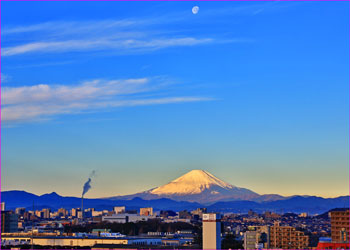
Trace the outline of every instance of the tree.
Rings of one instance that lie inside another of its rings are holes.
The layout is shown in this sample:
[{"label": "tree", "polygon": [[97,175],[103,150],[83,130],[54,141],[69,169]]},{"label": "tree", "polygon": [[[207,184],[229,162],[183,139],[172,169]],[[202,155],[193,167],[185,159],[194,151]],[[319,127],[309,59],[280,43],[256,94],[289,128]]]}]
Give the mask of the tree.
[{"label": "tree", "polygon": [[222,241],[222,249],[242,249],[243,247],[243,242],[236,239],[236,237],[232,234],[226,234],[223,240]]}]

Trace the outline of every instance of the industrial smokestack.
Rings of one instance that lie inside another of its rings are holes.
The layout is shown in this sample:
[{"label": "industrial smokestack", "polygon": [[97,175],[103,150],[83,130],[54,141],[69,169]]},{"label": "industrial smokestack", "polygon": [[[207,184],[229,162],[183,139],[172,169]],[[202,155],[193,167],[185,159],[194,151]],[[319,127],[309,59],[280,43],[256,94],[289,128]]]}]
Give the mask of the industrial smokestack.
[{"label": "industrial smokestack", "polygon": [[81,209],[82,217],[82,221],[84,218],[84,214],[83,201],[83,197],[82,195],[81,202]]}]

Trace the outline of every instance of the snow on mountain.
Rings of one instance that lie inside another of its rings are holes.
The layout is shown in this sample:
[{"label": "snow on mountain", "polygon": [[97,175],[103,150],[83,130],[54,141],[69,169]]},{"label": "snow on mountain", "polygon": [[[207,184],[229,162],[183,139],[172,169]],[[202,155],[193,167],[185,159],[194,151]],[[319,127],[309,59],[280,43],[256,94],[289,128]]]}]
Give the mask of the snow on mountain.
[{"label": "snow on mountain", "polygon": [[202,170],[192,170],[184,175],[162,186],[143,192],[130,195],[109,197],[113,199],[131,199],[135,197],[139,197],[143,199],[152,199],[167,198],[178,201],[185,201],[196,202],[204,204],[209,204],[218,201],[247,200],[253,200],[260,197],[260,195],[248,189],[237,187],[223,181],[206,171]]},{"label": "snow on mountain", "polygon": [[160,195],[170,195],[174,194],[179,195],[198,194],[202,192],[207,189],[211,188],[213,186],[217,186],[228,190],[234,188],[234,186],[223,181],[206,171],[202,170],[192,170],[186,174],[167,184],[157,188],[153,189],[150,193]]}]

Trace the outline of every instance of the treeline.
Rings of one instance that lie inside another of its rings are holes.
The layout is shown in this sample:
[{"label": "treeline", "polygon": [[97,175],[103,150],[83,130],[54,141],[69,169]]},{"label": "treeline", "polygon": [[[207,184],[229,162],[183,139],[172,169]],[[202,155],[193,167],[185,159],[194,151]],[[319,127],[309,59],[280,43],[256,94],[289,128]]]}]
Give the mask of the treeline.
[{"label": "treeline", "polygon": [[165,223],[157,219],[152,219],[152,220],[136,222],[136,223],[131,222],[125,223],[113,223],[103,222],[95,224],[77,225],[66,225],[63,230],[67,233],[71,233],[82,232],[91,233],[93,229],[109,229],[114,233],[118,232],[125,235],[130,236],[134,236],[142,234],[146,234],[149,232],[165,232],[174,233],[179,230],[191,230],[195,233],[201,232],[201,228],[188,223],[182,222]]}]

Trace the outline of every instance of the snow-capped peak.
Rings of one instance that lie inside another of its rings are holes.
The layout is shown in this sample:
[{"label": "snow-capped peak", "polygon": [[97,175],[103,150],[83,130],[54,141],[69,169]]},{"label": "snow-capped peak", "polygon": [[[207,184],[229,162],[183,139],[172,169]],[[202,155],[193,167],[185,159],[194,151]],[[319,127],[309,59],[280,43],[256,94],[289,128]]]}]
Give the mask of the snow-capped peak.
[{"label": "snow-capped peak", "polygon": [[181,195],[190,194],[197,194],[202,192],[206,189],[208,189],[213,186],[218,186],[225,189],[230,189],[234,188],[234,186],[223,181],[206,171],[202,170],[193,170],[171,182],[167,184],[154,189],[150,191],[150,193],[159,195],[168,194],[166,195],[175,194]]}]

